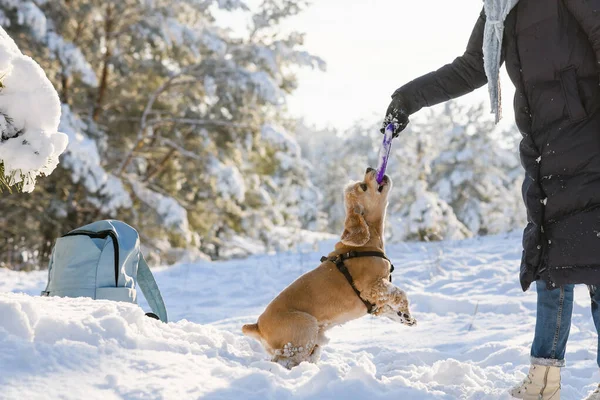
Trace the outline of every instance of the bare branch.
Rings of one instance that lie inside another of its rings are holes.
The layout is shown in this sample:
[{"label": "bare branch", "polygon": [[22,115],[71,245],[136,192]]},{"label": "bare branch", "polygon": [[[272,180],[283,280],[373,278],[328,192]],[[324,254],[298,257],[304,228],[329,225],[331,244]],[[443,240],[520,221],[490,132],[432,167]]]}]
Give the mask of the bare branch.
[{"label": "bare branch", "polygon": [[209,125],[220,126],[224,126],[238,128],[247,128],[250,126],[247,124],[241,124],[229,121],[217,120],[202,119],[184,118],[162,118],[148,121],[147,125],[155,127],[172,123],[186,124],[191,125],[205,126]]},{"label": "bare branch", "polygon": [[177,151],[182,155],[188,158],[190,158],[199,161],[204,161],[204,159],[193,152],[185,149],[170,139],[162,138],[161,143],[168,146]]},{"label": "bare branch", "polygon": [[[132,147],[115,175],[119,177],[123,174],[124,171],[131,161],[134,153],[137,149],[141,148],[146,137],[146,131],[148,126],[147,121],[149,115],[155,103],[160,95],[166,91],[176,83],[177,79],[188,74],[191,71],[198,67],[197,65],[191,65],[181,70],[179,73],[175,74],[168,79],[152,93],[147,103],[140,120],[140,124],[137,135],[136,144]],[[189,82],[184,80],[182,83]]]}]

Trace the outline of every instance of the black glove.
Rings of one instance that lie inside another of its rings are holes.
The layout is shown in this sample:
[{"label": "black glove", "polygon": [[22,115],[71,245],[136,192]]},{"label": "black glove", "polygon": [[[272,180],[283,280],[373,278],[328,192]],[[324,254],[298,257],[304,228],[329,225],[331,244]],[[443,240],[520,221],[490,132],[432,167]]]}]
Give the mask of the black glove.
[{"label": "black glove", "polygon": [[390,123],[394,123],[394,127],[393,138],[397,137],[407,126],[409,122],[409,115],[400,95],[395,93],[392,98],[392,100],[387,110],[381,129],[381,133],[385,133],[385,129]]}]

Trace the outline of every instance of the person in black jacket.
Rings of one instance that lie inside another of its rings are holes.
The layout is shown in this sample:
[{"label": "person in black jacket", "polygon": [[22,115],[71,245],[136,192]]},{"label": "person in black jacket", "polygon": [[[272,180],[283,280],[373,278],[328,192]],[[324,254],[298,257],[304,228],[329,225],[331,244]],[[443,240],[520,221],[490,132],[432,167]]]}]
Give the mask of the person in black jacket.
[{"label": "person in black jacket", "polygon": [[[535,281],[538,294],[537,319],[530,372],[524,382],[510,392],[514,397],[526,399],[560,399],[560,369],[564,364],[564,356],[570,327],[574,284],[588,284],[592,300],[592,313],[596,328],[600,330],[600,243],[600,0],[485,0],[483,10],[474,28],[464,54],[438,70],[411,81],[394,92],[382,126],[394,123],[394,135],[398,135],[408,124],[410,115],[421,109],[465,94],[488,83],[493,111],[498,121],[501,111],[498,80],[498,68],[503,62],[516,89],[514,102],[516,123],[522,135],[520,154],[525,173],[523,196],[529,223],[524,231],[520,283],[525,292]],[[587,399],[600,399],[600,388]]]}]

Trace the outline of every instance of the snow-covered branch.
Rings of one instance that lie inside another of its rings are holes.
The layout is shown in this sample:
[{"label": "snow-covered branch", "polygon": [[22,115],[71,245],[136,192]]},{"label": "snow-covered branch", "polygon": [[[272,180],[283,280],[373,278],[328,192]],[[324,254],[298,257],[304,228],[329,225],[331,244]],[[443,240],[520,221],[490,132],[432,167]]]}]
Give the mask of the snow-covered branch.
[{"label": "snow-covered branch", "polygon": [[59,156],[67,146],[67,135],[58,132],[61,110],[58,94],[39,65],[31,58],[23,55],[14,42],[2,28],[0,28],[0,164],[2,164],[2,180],[9,186],[18,185],[24,192],[31,192],[35,186],[36,178],[41,175],[49,175],[57,166]]}]

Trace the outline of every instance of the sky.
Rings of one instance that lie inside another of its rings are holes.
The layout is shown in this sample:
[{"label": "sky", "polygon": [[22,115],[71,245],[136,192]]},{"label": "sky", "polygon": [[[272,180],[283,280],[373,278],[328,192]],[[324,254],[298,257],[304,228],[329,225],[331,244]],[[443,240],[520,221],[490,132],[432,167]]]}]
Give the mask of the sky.
[{"label": "sky", "polygon": [[[482,0],[313,0],[313,6],[289,22],[286,26],[306,33],[305,49],[324,59],[328,63],[327,72],[304,70],[299,73],[299,89],[288,99],[291,113],[319,127],[348,128],[359,119],[382,120],[394,90],[409,81],[444,65],[463,53],[472,29],[482,8]],[[502,81],[505,120],[512,120],[512,98],[514,90],[504,71]],[[460,101],[489,103],[486,89],[482,88],[474,93],[463,97]]]},{"label": "sky", "polygon": [[[298,73],[299,87],[288,99],[289,110],[293,115],[318,128],[334,128],[342,132],[360,120],[375,121],[382,120],[393,93],[400,86],[422,75],[437,69],[463,54],[473,27],[483,6],[482,0],[311,0],[312,5],[301,14],[286,21],[281,28],[305,33],[305,50],[322,58],[327,64],[327,72],[305,69]],[[512,104],[514,89],[503,68],[501,73],[502,95],[504,101],[502,126],[514,123]],[[247,25],[245,18],[237,13],[224,12],[217,14],[220,23],[241,33]],[[466,103],[484,102],[489,106],[488,90],[484,87],[459,99]],[[253,9],[260,5],[261,0],[245,0]]]}]

